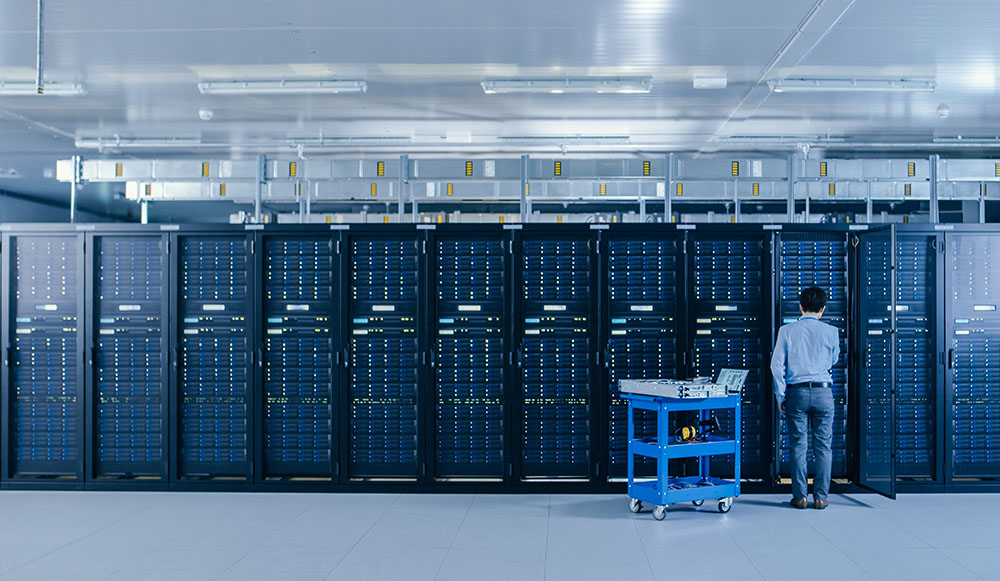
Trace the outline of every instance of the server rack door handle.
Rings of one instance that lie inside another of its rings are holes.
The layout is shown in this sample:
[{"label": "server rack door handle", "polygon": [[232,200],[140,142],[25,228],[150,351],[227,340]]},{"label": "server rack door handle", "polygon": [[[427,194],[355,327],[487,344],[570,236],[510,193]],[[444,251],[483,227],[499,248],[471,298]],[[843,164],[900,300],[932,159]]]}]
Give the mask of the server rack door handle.
[{"label": "server rack door handle", "polygon": [[96,347],[91,345],[88,349],[88,367],[95,368],[96,359],[95,355]]},{"label": "server rack door handle", "polygon": [[13,349],[8,345],[5,349],[5,353],[4,364],[10,369],[13,365]]},{"label": "server rack door handle", "polygon": [[433,369],[435,368],[435,353],[432,349],[429,353],[429,360],[430,368]]},{"label": "server rack door handle", "polygon": [[518,368],[523,368],[522,354],[522,350],[518,348],[517,353],[517,364]]},{"label": "server rack door handle", "polygon": [[257,366],[263,369],[264,365],[264,355],[263,348],[259,348],[257,351]]},{"label": "server rack door handle", "polygon": [[171,352],[172,364],[175,369],[179,366],[179,362],[178,351],[175,347]]},{"label": "server rack door handle", "polygon": [[953,369],[953,363],[954,349],[949,349],[948,354],[948,369]]}]

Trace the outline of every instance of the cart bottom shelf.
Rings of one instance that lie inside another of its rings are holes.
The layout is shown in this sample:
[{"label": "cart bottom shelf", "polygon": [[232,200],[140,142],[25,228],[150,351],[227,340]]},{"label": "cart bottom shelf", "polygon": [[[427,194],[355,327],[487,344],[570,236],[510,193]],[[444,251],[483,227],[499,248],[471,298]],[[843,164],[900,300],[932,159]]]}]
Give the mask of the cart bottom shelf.
[{"label": "cart bottom shelf", "polygon": [[686,477],[669,478],[667,482],[667,489],[660,491],[656,480],[630,482],[628,486],[628,497],[653,505],[665,505],[692,501],[718,499],[739,496],[739,490],[736,482],[719,478],[694,476]]}]

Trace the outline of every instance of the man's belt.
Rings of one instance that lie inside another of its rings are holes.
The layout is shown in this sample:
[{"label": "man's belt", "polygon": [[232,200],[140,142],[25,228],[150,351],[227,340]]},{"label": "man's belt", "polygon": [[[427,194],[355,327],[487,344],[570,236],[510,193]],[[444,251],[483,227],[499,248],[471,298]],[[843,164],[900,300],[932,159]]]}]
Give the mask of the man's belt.
[{"label": "man's belt", "polygon": [[803,382],[801,383],[790,384],[788,387],[793,388],[832,388],[832,383],[828,382]]}]

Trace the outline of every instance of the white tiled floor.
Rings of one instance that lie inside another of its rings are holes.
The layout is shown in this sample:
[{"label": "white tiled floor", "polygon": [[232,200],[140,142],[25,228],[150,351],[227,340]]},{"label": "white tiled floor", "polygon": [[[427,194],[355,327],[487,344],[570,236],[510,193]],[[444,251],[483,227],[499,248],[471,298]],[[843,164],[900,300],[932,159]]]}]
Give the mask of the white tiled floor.
[{"label": "white tiled floor", "polygon": [[117,580],[422,580],[640,580],[801,579],[1000,580],[1000,495],[908,495],[894,502],[873,495],[835,496],[828,511],[790,509],[784,496],[743,496],[728,515],[718,514],[710,502],[699,510],[689,506],[672,506],[665,521],[656,522],[648,512],[632,515],[622,496],[266,494],[4,492],[0,494],[0,577],[3,581],[112,579]]}]

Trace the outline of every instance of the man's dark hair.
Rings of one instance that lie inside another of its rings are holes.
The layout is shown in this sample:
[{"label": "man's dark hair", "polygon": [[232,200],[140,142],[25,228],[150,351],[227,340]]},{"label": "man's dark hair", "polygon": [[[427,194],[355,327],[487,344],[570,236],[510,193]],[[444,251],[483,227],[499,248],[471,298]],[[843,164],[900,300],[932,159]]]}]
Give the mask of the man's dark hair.
[{"label": "man's dark hair", "polygon": [[826,293],[823,289],[814,286],[805,289],[800,293],[799,302],[801,307],[804,312],[813,313],[817,313],[827,305],[827,297]]}]

